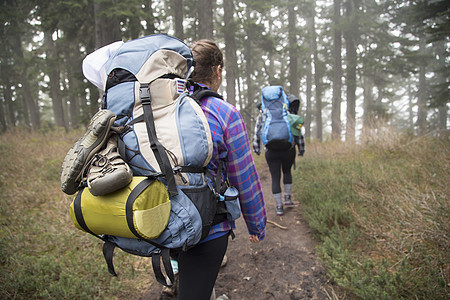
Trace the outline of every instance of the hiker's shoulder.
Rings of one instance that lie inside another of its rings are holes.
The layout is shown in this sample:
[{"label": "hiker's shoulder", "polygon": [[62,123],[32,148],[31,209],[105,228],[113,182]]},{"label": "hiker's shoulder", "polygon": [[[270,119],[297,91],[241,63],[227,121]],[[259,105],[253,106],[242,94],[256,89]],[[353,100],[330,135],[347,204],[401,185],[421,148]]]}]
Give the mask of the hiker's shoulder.
[{"label": "hiker's shoulder", "polygon": [[202,100],[202,106],[203,106],[208,109],[214,111],[222,118],[228,120],[226,119],[231,119],[240,118],[240,114],[237,108],[233,105],[225,100],[225,99],[214,96],[210,96],[205,98]]}]

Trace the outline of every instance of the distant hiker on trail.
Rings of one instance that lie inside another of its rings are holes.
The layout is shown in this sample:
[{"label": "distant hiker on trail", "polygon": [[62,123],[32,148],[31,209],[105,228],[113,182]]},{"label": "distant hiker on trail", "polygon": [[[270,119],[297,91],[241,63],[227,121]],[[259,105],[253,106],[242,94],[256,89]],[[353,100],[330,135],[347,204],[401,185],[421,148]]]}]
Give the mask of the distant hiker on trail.
[{"label": "distant hiker on trail", "polygon": [[[247,133],[242,117],[236,108],[222,99],[220,95],[200,96],[194,95],[204,90],[217,93],[222,81],[223,55],[221,51],[213,41],[207,40],[200,40],[193,43],[191,47],[195,63],[195,68],[191,79],[197,83],[192,90],[193,97],[200,100],[202,109],[207,118],[212,136],[213,142],[213,153],[211,161],[207,167],[215,177],[219,168],[224,165],[222,181],[228,180],[230,186],[234,186],[238,190],[241,209],[248,229],[250,242],[257,243],[265,238],[266,213],[261,185],[254,163]],[[179,274],[178,299],[209,299],[213,289],[222,261],[227,249],[229,235],[234,226],[234,221],[225,220],[213,226],[208,237],[198,245],[185,252],[180,252],[177,257]]]},{"label": "distant hiker on trail", "polygon": [[[300,129],[303,123],[303,119],[296,114],[299,106],[299,99],[291,94],[292,105],[281,86],[269,86],[262,89],[260,111],[255,128],[253,143],[254,152],[258,155],[261,153],[261,141],[265,147],[265,157],[268,165],[272,180],[272,192],[276,205],[276,214],[281,217],[284,213],[284,206],[290,207],[294,205],[291,198],[292,178],[291,169],[295,162],[296,151],[295,144],[299,148],[298,156],[304,155],[304,138]],[[283,204],[281,186],[281,173],[283,173],[284,195],[284,205]]]},{"label": "distant hiker on trail", "polygon": [[294,138],[294,144],[298,149],[298,156],[303,156],[305,151],[305,142],[304,137],[301,131],[304,121],[302,117],[298,115],[298,112],[300,104],[300,99],[296,96],[292,94],[287,94],[287,98],[289,101],[289,112],[287,117],[291,126],[290,128]]}]

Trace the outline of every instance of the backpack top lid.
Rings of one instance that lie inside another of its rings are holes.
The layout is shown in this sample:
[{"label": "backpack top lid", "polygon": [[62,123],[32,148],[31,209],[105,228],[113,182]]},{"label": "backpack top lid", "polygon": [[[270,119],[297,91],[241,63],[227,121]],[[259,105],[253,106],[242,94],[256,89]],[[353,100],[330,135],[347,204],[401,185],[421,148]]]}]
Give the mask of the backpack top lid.
[{"label": "backpack top lid", "polygon": [[262,89],[261,94],[261,109],[263,112],[266,108],[271,109],[279,110],[281,108],[288,110],[289,106],[289,102],[285,93],[282,86],[276,85],[272,86],[267,86]]},{"label": "backpack top lid", "polygon": [[164,75],[169,74],[175,75],[181,78],[187,78],[193,64],[193,56],[191,50],[185,43],[178,39],[164,34],[155,34],[126,42],[120,46],[114,54],[109,59],[105,65],[106,74],[110,74],[113,69],[124,69],[134,74],[139,82],[151,82]]},{"label": "backpack top lid", "polygon": [[278,100],[282,95],[283,93],[283,88],[280,86],[267,86],[262,89],[262,97],[267,100],[270,101]]}]

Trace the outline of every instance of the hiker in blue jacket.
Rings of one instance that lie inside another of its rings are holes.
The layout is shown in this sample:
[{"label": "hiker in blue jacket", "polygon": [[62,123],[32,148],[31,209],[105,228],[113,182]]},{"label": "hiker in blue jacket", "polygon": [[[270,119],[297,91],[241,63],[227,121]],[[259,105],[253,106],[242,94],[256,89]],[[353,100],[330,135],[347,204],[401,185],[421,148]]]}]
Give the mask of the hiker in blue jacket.
[{"label": "hiker in blue jacket", "polygon": [[[291,207],[294,205],[291,195],[292,183],[293,182],[291,169],[295,162],[296,152],[296,146],[298,149],[298,155],[303,156],[305,149],[304,137],[301,133],[300,126],[296,123],[290,130],[293,136],[293,142],[289,149],[277,149],[265,147],[265,158],[268,165],[272,180],[272,192],[276,205],[276,214],[280,216],[284,215],[284,206]],[[262,145],[261,137],[264,124],[264,114],[260,112],[255,127],[253,141],[253,149],[258,156],[261,152]],[[283,174],[284,196],[284,202],[283,204],[281,185],[281,174]],[[291,117],[298,117],[295,112],[290,109]],[[294,110],[298,110],[298,105],[293,105],[291,106]],[[290,95],[287,97],[289,100]]]},{"label": "hiker in blue jacket", "polygon": [[[207,167],[215,177],[220,161],[224,161],[226,165],[222,180],[228,179],[230,185],[238,189],[241,211],[247,226],[250,242],[257,243],[265,238],[266,213],[260,180],[253,161],[250,144],[242,117],[237,109],[232,105],[218,97],[210,96],[201,99],[201,107],[207,118],[213,141],[213,153],[211,161]],[[195,300],[210,299],[221,264],[227,249],[230,232],[235,226],[234,221],[225,220],[213,226],[208,237],[199,244],[185,252],[180,252],[177,258],[179,273],[178,299],[190,299]],[[209,40],[200,40],[193,43],[191,48],[196,66],[191,78],[202,88],[217,92],[222,82],[223,58],[222,52],[214,42]]]}]

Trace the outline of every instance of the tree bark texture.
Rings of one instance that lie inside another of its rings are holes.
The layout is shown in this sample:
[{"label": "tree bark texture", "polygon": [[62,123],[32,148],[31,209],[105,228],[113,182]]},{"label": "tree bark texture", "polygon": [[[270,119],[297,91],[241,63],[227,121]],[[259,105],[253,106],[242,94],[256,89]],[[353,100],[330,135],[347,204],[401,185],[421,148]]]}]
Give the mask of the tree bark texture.
[{"label": "tree bark texture", "polygon": [[55,121],[56,126],[64,128],[68,131],[68,126],[65,121],[63,108],[62,99],[60,88],[60,72],[58,54],[56,47],[52,38],[53,30],[49,30],[44,32],[44,41],[46,50],[46,54],[47,58],[46,60],[49,72],[48,71],[50,93]]},{"label": "tree bark texture", "polygon": [[[254,85],[254,82],[252,78],[253,70],[252,65],[253,61],[252,48],[254,41],[254,32],[252,31],[252,27],[248,24],[246,27],[246,38],[244,42],[244,48],[245,68],[246,84],[247,88],[246,95],[246,101],[251,108],[246,111],[250,112],[252,111],[251,107],[254,103],[255,97],[258,103],[258,98],[256,95],[256,89]],[[253,122],[251,120],[248,116],[243,116],[244,120],[246,121],[247,129],[254,130]],[[251,20],[251,11],[249,6],[246,11],[247,20]],[[256,112],[256,115],[260,112]]]},{"label": "tree bark texture", "polygon": [[[417,122],[419,133],[423,134],[426,130],[427,112],[427,107],[426,90],[427,86],[426,81],[426,62],[422,59],[419,66],[419,79],[417,99],[418,110],[417,117]],[[425,53],[426,42],[424,36],[419,36],[419,51],[422,55]]]},{"label": "tree bark texture", "polygon": [[18,73],[17,75],[22,86],[22,98],[26,111],[24,115],[27,125],[31,126],[32,129],[40,129],[40,116],[38,106],[33,95],[28,78],[28,75],[26,63],[24,59],[24,55],[20,36],[16,35],[13,42],[14,52],[17,58],[18,63]]},{"label": "tree bark texture", "polygon": [[172,0],[172,9],[174,13],[174,18],[175,36],[180,39],[184,41],[184,29],[183,25],[184,17],[184,5],[183,0]]},{"label": "tree bark texture", "polygon": [[340,139],[341,135],[341,100],[342,78],[342,56],[341,52],[342,46],[342,34],[340,29],[341,7],[341,0],[334,0],[334,32],[333,59],[334,63],[333,70],[333,88],[332,111],[332,116],[331,114],[332,122],[332,139]]},{"label": "tree bark texture", "polygon": [[109,44],[113,42],[121,40],[121,36],[120,27],[119,21],[116,16],[110,16],[107,10],[114,6],[112,0],[101,0],[99,1],[94,1],[95,30],[95,48],[97,49]]},{"label": "tree bark texture", "polygon": [[317,37],[315,25],[315,2],[312,2],[311,13],[311,20],[310,25],[311,25],[310,29],[312,50],[313,54],[314,74],[315,96],[315,111],[316,133],[316,138],[321,142],[323,137],[322,118],[322,109],[321,90],[320,69],[320,65],[318,53],[317,42]]},{"label": "tree bark texture", "polygon": [[298,64],[298,42],[296,33],[297,29],[296,19],[297,21],[296,2],[298,2],[294,0],[290,0],[288,10],[288,30],[289,52],[289,77],[290,87],[289,89],[290,93],[299,96],[299,87]]},{"label": "tree bark texture", "polygon": [[[145,11],[146,17],[145,19],[146,23],[145,35],[147,35],[154,34],[156,31],[155,23],[155,19],[153,10],[152,5],[153,1],[151,0],[147,0],[149,1],[146,1]],[[181,1],[183,0],[179,0],[177,1]]]},{"label": "tree bark texture", "polygon": [[197,0],[198,27],[198,39],[213,39],[214,26],[213,25],[213,0]]},{"label": "tree bark texture", "polygon": [[234,18],[234,0],[228,0],[224,2],[224,20],[225,24],[224,28],[225,46],[225,53],[226,75],[226,97],[228,102],[235,106],[236,106],[236,87],[237,67],[236,44],[235,38],[236,34],[236,26]]},{"label": "tree bark texture", "polygon": [[347,66],[346,71],[346,90],[347,94],[346,129],[346,141],[353,142],[355,141],[355,134],[356,112],[355,106],[356,104],[356,78],[357,56],[355,44],[355,29],[357,25],[354,21],[354,6],[352,0],[346,0],[345,6],[346,8],[346,17],[350,20],[350,24],[346,29],[345,33],[346,53],[346,62]]}]

